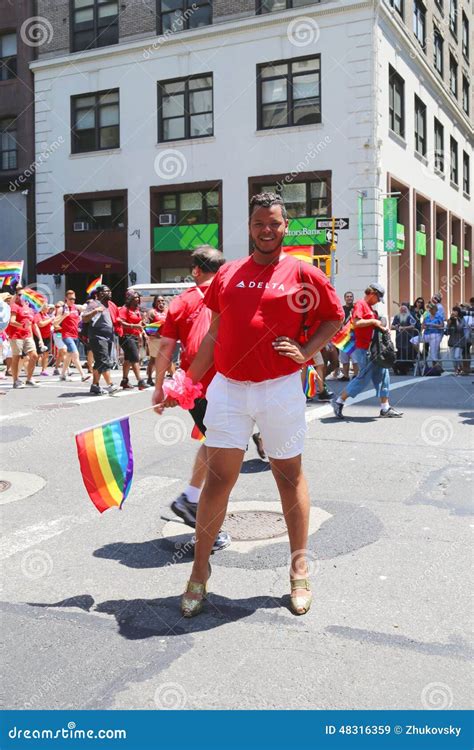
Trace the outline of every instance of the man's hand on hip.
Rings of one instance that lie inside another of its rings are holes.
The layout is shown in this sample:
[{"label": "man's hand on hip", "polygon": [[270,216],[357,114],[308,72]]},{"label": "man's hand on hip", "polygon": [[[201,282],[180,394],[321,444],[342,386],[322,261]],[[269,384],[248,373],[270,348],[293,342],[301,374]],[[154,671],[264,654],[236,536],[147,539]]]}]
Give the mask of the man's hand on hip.
[{"label": "man's hand on hip", "polygon": [[274,348],[281,356],[285,356],[302,365],[309,359],[303,347],[296,341],[284,336],[282,337],[278,337],[272,344]]}]

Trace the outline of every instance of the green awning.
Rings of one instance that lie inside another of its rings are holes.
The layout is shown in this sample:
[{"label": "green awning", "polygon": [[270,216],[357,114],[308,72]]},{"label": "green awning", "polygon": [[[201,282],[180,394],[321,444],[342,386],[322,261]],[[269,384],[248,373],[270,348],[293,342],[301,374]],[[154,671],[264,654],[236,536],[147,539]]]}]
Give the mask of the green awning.
[{"label": "green awning", "polygon": [[464,252],[463,256],[464,258],[464,267],[469,267],[470,263],[470,253],[469,251],[465,249]]},{"label": "green awning", "polygon": [[453,264],[457,264],[458,260],[458,247],[455,245],[451,245],[451,263]]},{"label": "green awning", "polygon": [[426,234],[420,231],[416,231],[416,254],[423,256],[426,256],[427,252]]},{"label": "green awning", "polygon": [[442,261],[444,258],[444,243],[442,239],[436,239],[435,248],[435,256],[436,260],[438,260]]},{"label": "green awning", "polygon": [[397,223],[397,249],[402,251],[405,247],[405,227],[402,223]]}]

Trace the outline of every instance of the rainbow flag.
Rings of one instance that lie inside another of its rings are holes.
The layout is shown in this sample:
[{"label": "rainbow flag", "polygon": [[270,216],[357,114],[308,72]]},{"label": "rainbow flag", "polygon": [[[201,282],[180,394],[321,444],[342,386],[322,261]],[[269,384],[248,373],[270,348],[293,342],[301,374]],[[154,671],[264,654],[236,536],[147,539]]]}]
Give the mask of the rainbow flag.
[{"label": "rainbow flag", "polygon": [[205,442],[205,435],[202,433],[197,425],[194,425],[191,432],[191,438],[197,440],[201,442]]},{"label": "rainbow flag", "polygon": [[22,276],[24,261],[0,261],[0,287],[10,285],[14,282],[20,282]]},{"label": "rainbow flag", "polygon": [[100,513],[114,506],[121,508],[129,492],[133,476],[133,453],[130,438],[129,418],[125,418],[76,434],[76,444],[83,481],[90,498]]},{"label": "rainbow flag", "polygon": [[87,286],[86,290],[86,294],[89,295],[99,287],[102,283],[103,275],[101,274],[100,276],[95,279]]},{"label": "rainbow flag", "polygon": [[312,264],[313,262],[313,246],[287,246],[282,248],[284,252],[290,255],[294,258]]},{"label": "rainbow flag", "polygon": [[151,336],[156,335],[163,324],[163,321],[158,321],[151,323],[147,323],[145,326],[145,330],[146,334]]},{"label": "rainbow flag", "polygon": [[35,312],[39,312],[44,305],[49,301],[46,296],[35,290],[26,287],[23,291],[23,299],[27,301],[30,306]]},{"label": "rainbow flag", "polygon": [[312,398],[316,395],[317,391],[317,384],[316,371],[314,367],[310,365],[308,365],[306,372],[305,382],[304,387],[304,392],[307,398]]},{"label": "rainbow flag", "polygon": [[355,337],[351,319],[347,324],[340,329],[337,334],[333,337],[332,342],[338,349],[348,354],[352,353],[355,348]]}]

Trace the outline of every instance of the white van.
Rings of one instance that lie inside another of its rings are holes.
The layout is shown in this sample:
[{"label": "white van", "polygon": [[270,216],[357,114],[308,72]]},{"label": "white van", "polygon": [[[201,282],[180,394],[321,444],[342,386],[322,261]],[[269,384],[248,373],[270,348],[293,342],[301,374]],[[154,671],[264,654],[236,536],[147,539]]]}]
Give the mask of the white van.
[{"label": "white van", "polygon": [[152,304],[153,298],[157,295],[163,296],[168,301],[184,291],[195,286],[193,282],[189,283],[181,282],[168,282],[164,283],[137,284],[133,285],[128,289],[139,292],[141,296],[141,308],[150,308]]}]

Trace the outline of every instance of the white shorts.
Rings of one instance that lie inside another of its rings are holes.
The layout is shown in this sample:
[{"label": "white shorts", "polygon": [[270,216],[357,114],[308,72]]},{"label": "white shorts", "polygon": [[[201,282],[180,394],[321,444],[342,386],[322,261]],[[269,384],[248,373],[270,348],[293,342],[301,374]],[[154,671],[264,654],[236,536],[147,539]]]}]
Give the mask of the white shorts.
[{"label": "white shorts", "polygon": [[320,351],[318,351],[314,356],[313,361],[315,366],[324,366],[324,360],[322,355]]},{"label": "white shorts", "polygon": [[306,399],[303,391],[300,370],[290,375],[257,383],[253,382],[231,380],[217,372],[208,388],[206,396],[208,403],[205,416],[206,434],[206,447],[246,449],[255,424],[260,431],[265,451],[270,458],[279,459],[292,458],[302,453],[306,427],[305,415]]},{"label": "white shorts", "polygon": [[60,333],[55,332],[53,335],[53,340],[56,347],[56,349],[60,350],[62,349],[66,350],[67,348],[62,336],[62,334]]}]

